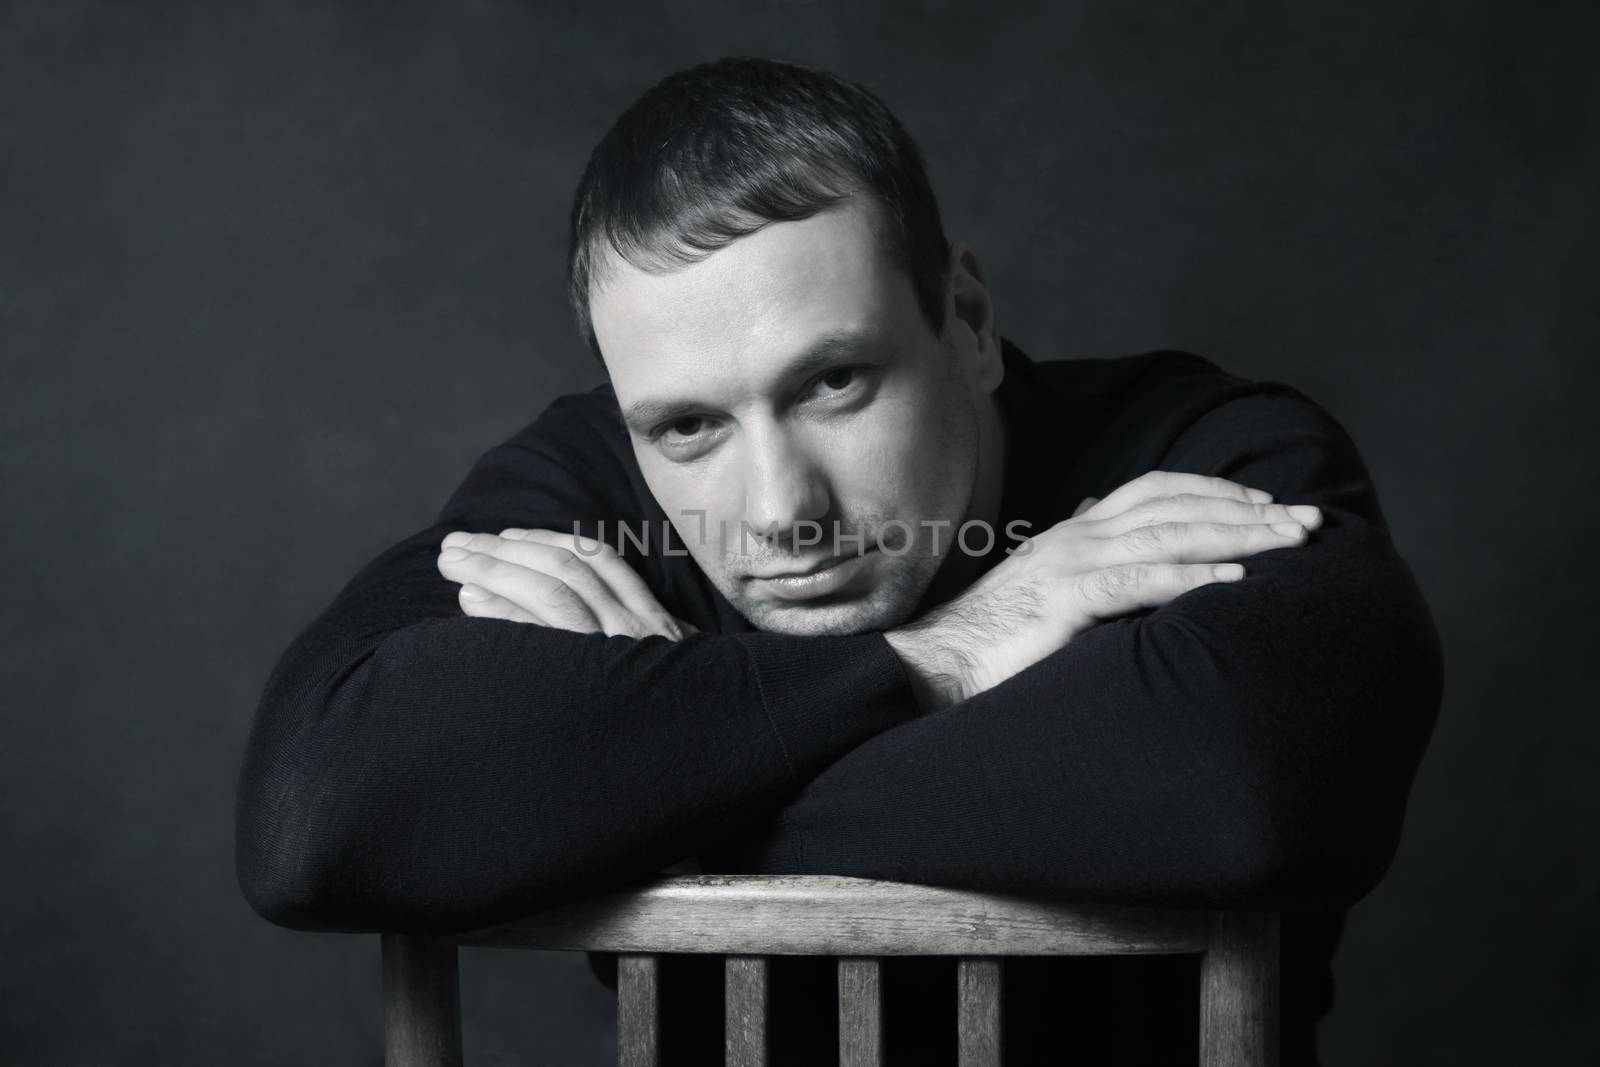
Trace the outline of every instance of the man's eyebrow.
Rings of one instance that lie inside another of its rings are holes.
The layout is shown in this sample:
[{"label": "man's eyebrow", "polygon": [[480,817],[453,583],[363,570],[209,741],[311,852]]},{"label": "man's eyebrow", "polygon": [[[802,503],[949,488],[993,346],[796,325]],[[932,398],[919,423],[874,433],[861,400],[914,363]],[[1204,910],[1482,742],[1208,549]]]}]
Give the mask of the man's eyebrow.
[{"label": "man's eyebrow", "polygon": [[[876,342],[878,334],[865,330],[838,330],[824,334],[782,368],[776,380],[781,384],[808,377],[825,369],[840,359],[860,352]],[[636,433],[643,434],[653,427],[703,410],[709,405],[690,398],[643,398],[628,406],[623,413],[624,422]]]}]

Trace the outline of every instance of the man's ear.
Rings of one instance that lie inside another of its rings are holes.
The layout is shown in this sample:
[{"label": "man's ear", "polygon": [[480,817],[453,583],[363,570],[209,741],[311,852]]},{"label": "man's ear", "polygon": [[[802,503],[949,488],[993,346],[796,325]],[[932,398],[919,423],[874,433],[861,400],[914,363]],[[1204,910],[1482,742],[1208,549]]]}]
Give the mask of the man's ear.
[{"label": "man's ear", "polygon": [[999,386],[1004,374],[999,334],[995,322],[994,306],[975,253],[964,241],[952,244],[947,290],[946,325],[971,382],[985,392],[992,392]]}]

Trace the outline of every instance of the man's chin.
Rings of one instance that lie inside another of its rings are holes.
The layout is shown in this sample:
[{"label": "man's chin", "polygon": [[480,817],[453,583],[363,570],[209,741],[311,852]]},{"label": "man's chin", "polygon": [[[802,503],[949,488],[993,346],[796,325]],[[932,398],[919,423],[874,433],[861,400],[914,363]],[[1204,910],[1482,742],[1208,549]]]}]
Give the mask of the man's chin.
[{"label": "man's chin", "polygon": [[763,631],[799,636],[842,636],[889,629],[903,621],[904,612],[895,605],[869,597],[829,603],[798,602],[785,604],[765,602],[753,605],[736,605],[750,623]]}]

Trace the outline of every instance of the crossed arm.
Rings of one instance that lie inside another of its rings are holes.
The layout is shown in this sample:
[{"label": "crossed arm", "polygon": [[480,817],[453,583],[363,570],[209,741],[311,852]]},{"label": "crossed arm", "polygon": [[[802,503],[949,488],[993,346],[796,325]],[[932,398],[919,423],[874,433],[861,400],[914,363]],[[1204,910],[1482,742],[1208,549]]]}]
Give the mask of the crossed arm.
[{"label": "crossed arm", "polygon": [[[1319,507],[1324,522],[1304,543],[1251,555],[1241,581],[1208,583],[1149,612],[1102,621],[1026,668],[967,700],[873,737],[828,767],[762,827],[731,844],[719,861],[757,872],[842,874],[1123,902],[1228,907],[1344,907],[1368,892],[1392,862],[1412,778],[1434,723],[1443,683],[1434,624],[1414,580],[1389,539],[1368,474],[1343,429],[1302,398],[1255,396],[1212,411],[1175,443],[1165,461],[1183,470],[1202,471]],[[1232,432],[1212,435],[1206,420],[1225,420]]]},{"label": "crossed arm", "polygon": [[[1257,487],[1320,508],[1320,529],[1278,549],[1257,547],[1241,580],[1218,580],[1211,561],[1171,561],[1171,568],[1206,568],[1212,579],[1169,588],[1154,611],[1054,619],[1069,637],[1047,653],[952,685],[911,687],[919,671],[883,634],[824,639],[671,633],[676,623],[630,589],[604,584],[615,602],[568,626],[479,616],[434,572],[444,526],[419,535],[376,562],[290,650],[264,697],[241,788],[240,878],[258,911],[296,927],[450,929],[484,924],[699,853],[746,871],[854,874],[979,888],[1194,903],[1346,902],[1367,890],[1389,863],[1410,780],[1438,703],[1438,650],[1425,606],[1387,537],[1365,472],[1348,441],[1288,399],[1264,398],[1205,417],[1259,420],[1248,453],[1213,454],[1203,419],[1171,450],[1165,465]],[[521,514],[478,515],[468,528],[570,529],[572,503],[521,493]],[[1158,580],[1155,566],[1123,562],[1128,574]],[[645,634],[610,631],[628,613]],[[1128,577],[1098,587],[1135,595]]]}]

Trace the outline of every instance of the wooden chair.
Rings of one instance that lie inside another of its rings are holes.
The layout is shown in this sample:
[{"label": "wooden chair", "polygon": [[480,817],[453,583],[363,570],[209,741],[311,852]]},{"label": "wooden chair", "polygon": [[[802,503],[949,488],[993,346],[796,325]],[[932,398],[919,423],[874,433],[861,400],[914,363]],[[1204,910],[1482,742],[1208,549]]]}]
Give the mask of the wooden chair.
[{"label": "wooden chair", "polygon": [[767,960],[772,955],[824,955],[838,958],[840,1066],[875,1067],[883,1062],[880,957],[904,955],[958,955],[958,1038],[961,1067],[998,1067],[1001,1063],[1001,992],[1006,956],[1201,953],[1201,1067],[1273,1067],[1277,1064],[1278,917],[1275,913],[1172,911],[1081,906],[902,883],[829,876],[700,876],[667,878],[633,889],[584,899],[499,927],[446,937],[384,934],[382,942],[387,1067],[441,1067],[461,1064],[457,945],[475,945],[618,953],[618,1047],[620,1067],[654,1067],[658,1061],[658,955],[666,952],[725,955],[726,1064],[730,1067],[762,1067],[766,1064]]}]

